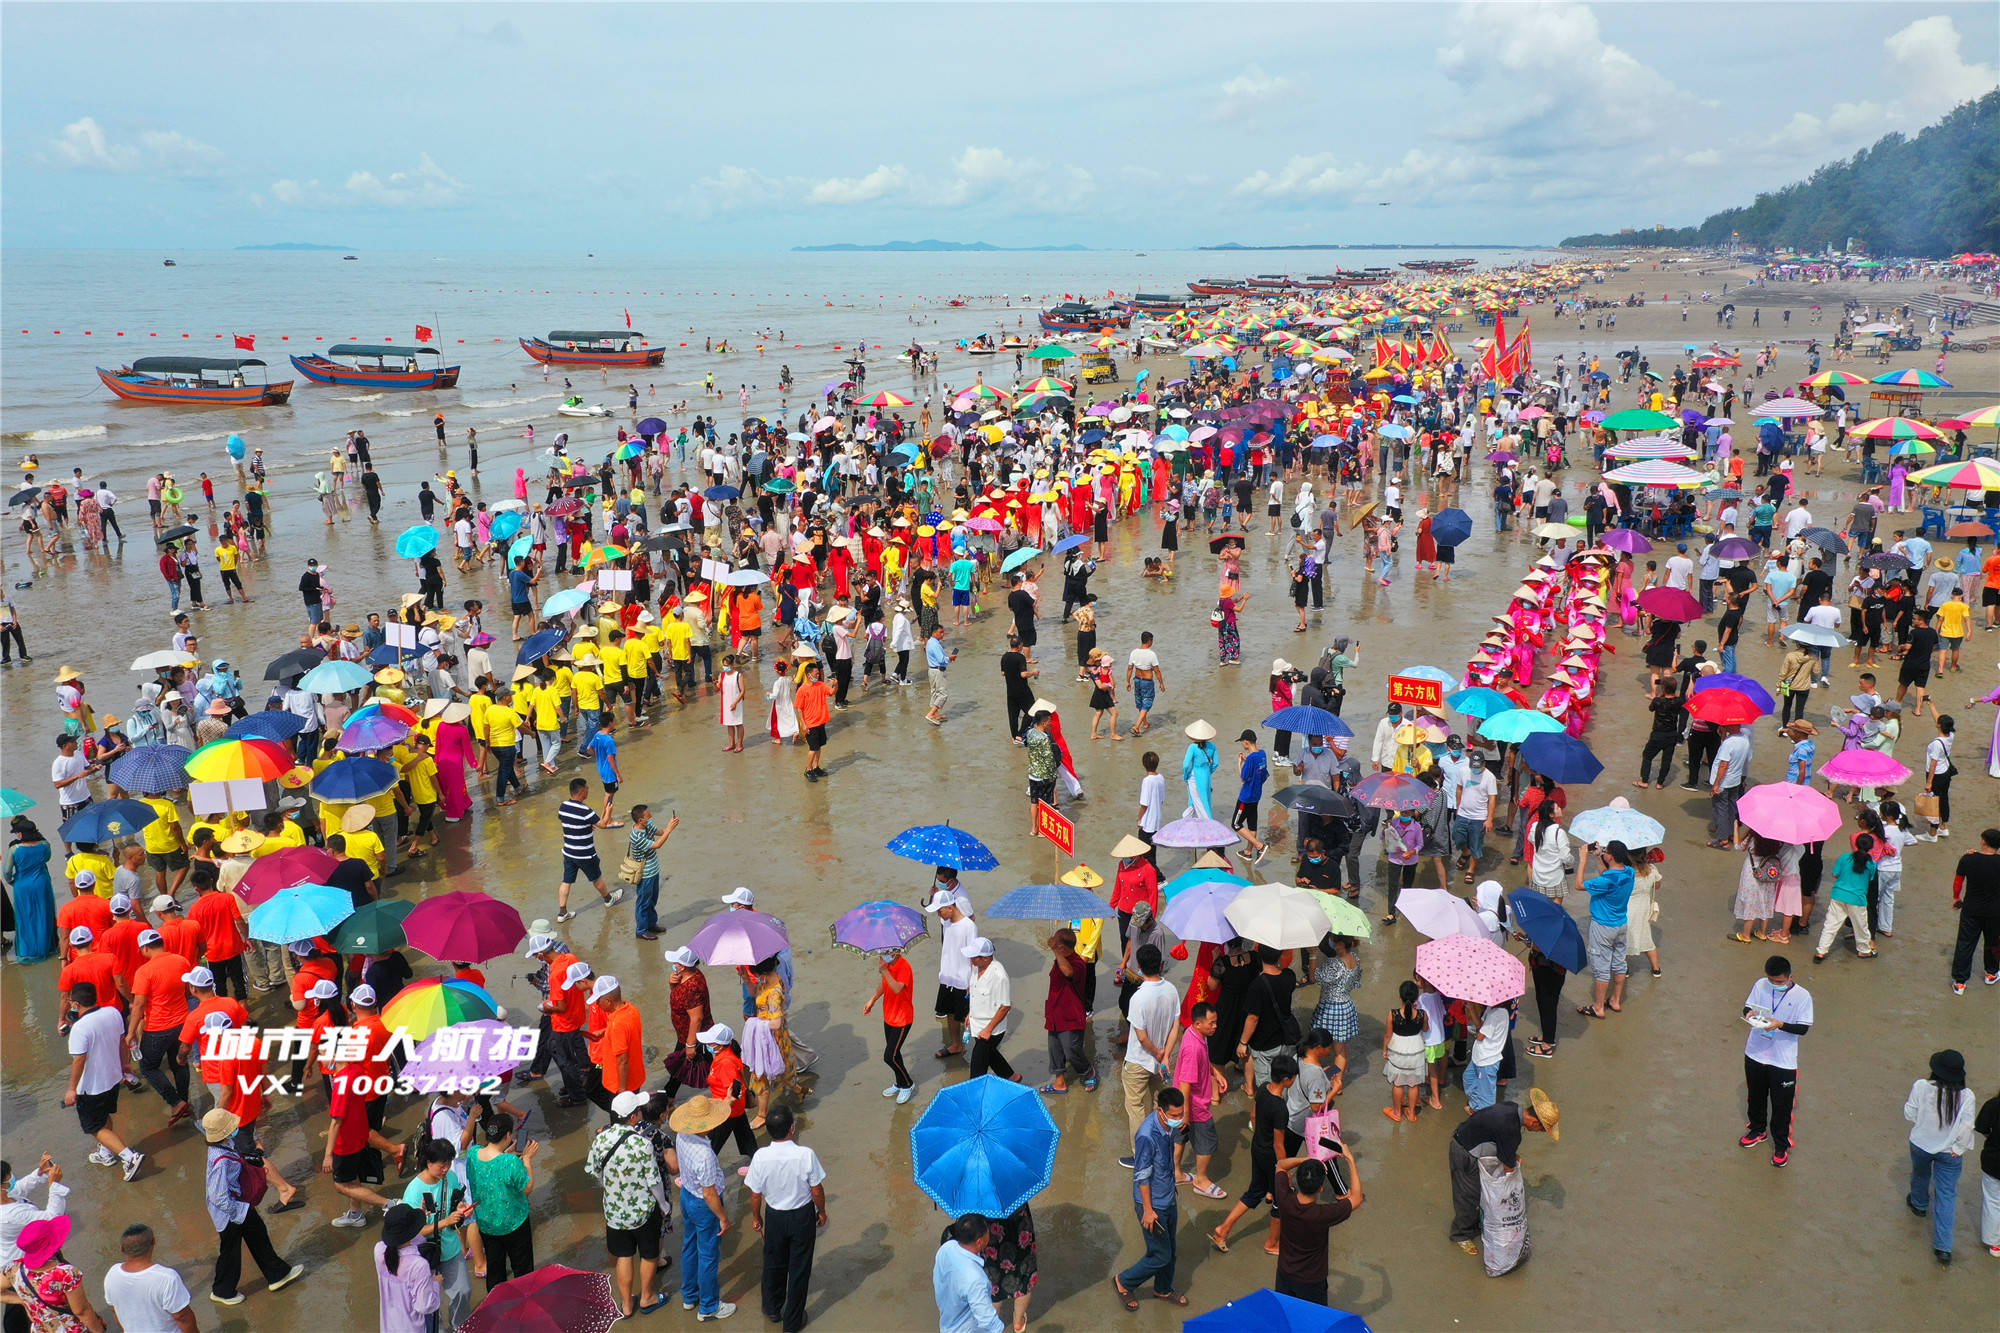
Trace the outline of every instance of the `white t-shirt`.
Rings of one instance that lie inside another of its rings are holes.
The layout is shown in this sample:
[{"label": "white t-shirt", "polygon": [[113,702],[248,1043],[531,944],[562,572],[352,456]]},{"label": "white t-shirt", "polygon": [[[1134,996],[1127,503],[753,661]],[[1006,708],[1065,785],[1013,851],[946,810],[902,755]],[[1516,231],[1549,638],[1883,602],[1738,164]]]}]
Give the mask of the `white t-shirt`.
[{"label": "white t-shirt", "polygon": [[1694,562],[1687,556],[1678,553],[1665,562],[1665,586],[1685,591],[1689,590],[1694,571]]},{"label": "white t-shirt", "polygon": [[[1775,990],[1767,978],[1760,978],[1753,984],[1745,1004],[1767,1010],[1776,1023],[1812,1024],[1813,1020],[1813,1002],[1809,992],[1802,986],[1794,984],[1782,993]],[[1795,1070],[1798,1066],[1799,1035],[1775,1028],[1752,1028],[1746,1043],[1745,1054],[1752,1059],[1772,1067]]]},{"label": "white t-shirt", "polygon": [[1787,538],[1795,538],[1806,528],[1812,525],[1812,516],[1808,510],[1802,507],[1796,507],[1786,515],[1784,522],[1784,531]]},{"label": "white t-shirt", "polygon": [[1840,609],[1830,604],[1822,603],[1805,612],[1804,623],[1835,629],[1839,628],[1841,621]]},{"label": "white t-shirt", "polygon": [[958,920],[945,924],[941,932],[942,949],[938,969],[939,984],[967,990],[971,977],[970,961],[963,955],[963,949],[979,937],[976,924],[970,917],[961,916]]},{"label": "white t-shirt", "polygon": [[473,545],[474,526],[469,519],[461,518],[453,524],[456,541],[456,546],[469,547]]},{"label": "white t-shirt", "polygon": [[89,765],[81,752],[68,755],[58,754],[51,763],[51,782],[59,788],[60,803],[66,805],[77,805],[91,799],[90,783],[82,775]]},{"label": "white t-shirt", "polygon": [[1159,668],[1159,659],[1155,650],[1145,647],[1133,649],[1128,659],[1129,665],[1137,671],[1153,671]]},{"label": "white t-shirt", "polygon": [[1510,1013],[1503,1005],[1493,1005],[1486,1010],[1471,1049],[1470,1063],[1477,1066],[1495,1065],[1501,1060],[1510,1027]]},{"label": "white t-shirt", "polygon": [[1162,825],[1165,780],[1159,773],[1148,773],[1141,781],[1139,794],[1142,810],[1139,826],[1142,832],[1156,833]]},{"label": "white t-shirt", "polygon": [[136,1273],[128,1271],[122,1265],[113,1265],[104,1277],[105,1300],[116,1312],[119,1323],[127,1333],[177,1333],[180,1327],[172,1316],[188,1307],[191,1301],[190,1292],[176,1269],[156,1263]]},{"label": "white t-shirt", "polygon": [[[989,962],[984,971],[973,971],[968,989],[969,997],[969,1009],[967,1027],[969,1034],[978,1035],[1001,1009],[1011,1006],[1011,980],[1004,967],[995,960]],[[1008,1030],[1004,1019],[994,1033],[996,1037]],[[966,966],[972,967],[969,959]]]},{"label": "white t-shirt", "polygon": [[1497,783],[1493,773],[1483,769],[1476,774],[1469,774],[1458,787],[1457,815],[1463,818],[1482,821],[1486,818],[1497,790]]},{"label": "white t-shirt", "polygon": [[1159,1063],[1139,1042],[1137,1033],[1143,1031],[1156,1048],[1164,1049],[1178,1021],[1180,998],[1177,988],[1170,982],[1161,979],[1142,982],[1131,998],[1128,1011],[1130,1030],[1126,1055],[1126,1062],[1152,1073],[1162,1073]]},{"label": "white t-shirt", "polygon": [[119,1011],[109,1004],[101,1004],[74,1022],[68,1037],[68,1053],[72,1056],[84,1055],[85,1063],[76,1087],[80,1094],[92,1095],[104,1093],[122,1084],[121,1048],[125,1038],[125,1022]]}]

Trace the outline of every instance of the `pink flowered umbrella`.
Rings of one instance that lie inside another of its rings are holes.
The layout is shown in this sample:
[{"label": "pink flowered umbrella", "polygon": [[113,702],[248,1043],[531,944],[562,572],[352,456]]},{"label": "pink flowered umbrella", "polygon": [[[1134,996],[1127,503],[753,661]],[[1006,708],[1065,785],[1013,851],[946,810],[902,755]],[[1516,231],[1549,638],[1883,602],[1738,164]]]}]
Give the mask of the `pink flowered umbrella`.
[{"label": "pink flowered umbrella", "polygon": [[1824,794],[1803,785],[1787,783],[1768,783],[1749,789],[1738,802],[1738,817],[1744,825],[1765,836],[1785,843],[1802,844],[1827,839],[1841,827],[1842,816],[1838,805]]},{"label": "pink flowered umbrella", "polygon": [[1162,826],[1155,835],[1155,844],[1159,846],[1187,848],[1217,848],[1231,846],[1240,840],[1235,832],[1217,820],[1189,817],[1172,821]]},{"label": "pink flowered umbrella", "polygon": [[1912,770],[1885,752],[1856,748],[1840,752],[1820,767],[1820,776],[1836,782],[1878,787],[1894,786],[1912,777]]},{"label": "pink flowered umbrella", "polygon": [[1415,972],[1444,995],[1483,1005],[1501,1004],[1526,992],[1526,969],[1521,960],[1487,939],[1452,934],[1420,945],[1416,951]]}]

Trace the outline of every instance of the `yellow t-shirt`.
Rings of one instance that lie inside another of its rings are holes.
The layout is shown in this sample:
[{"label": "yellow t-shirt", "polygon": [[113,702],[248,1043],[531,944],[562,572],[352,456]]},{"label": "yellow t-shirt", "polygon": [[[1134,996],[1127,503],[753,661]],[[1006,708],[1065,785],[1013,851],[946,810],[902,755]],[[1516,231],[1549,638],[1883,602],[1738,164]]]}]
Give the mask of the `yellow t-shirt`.
[{"label": "yellow t-shirt", "polygon": [[142,801],[154,811],[158,817],[141,831],[144,850],[149,853],[164,854],[179,850],[184,846],[177,808],[169,801],[156,797],[140,797]]},{"label": "yellow t-shirt", "polygon": [[468,702],[470,716],[468,720],[474,738],[483,738],[485,731],[485,721],[487,713],[493,704],[491,698],[482,692],[472,694]]},{"label": "yellow t-shirt", "polygon": [[108,899],[113,896],[115,867],[111,857],[101,853],[74,852],[65,863],[65,872],[72,883],[83,870],[92,871],[96,878],[95,893],[100,897]]},{"label": "yellow t-shirt", "polygon": [[600,658],[599,667],[602,678],[606,685],[617,685],[622,683],[625,677],[622,665],[623,659],[622,646],[615,647],[607,643]]},{"label": "yellow t-shirt", "polygon": [[569,700],[573,694],[573,672],[569,666],[558,664],[554,669],[551,688],[558,700]]},{"label": "yellow t-shirt", "polygon": [[671,652],[672,660],[677,662],[691,660],[691,644],[693,637],[693,629],[684,622],[676,620],[663,626],[665,641]]},{"label": "yellow t-shirt", "polygon": [[497,748],[514,746],[517,742],[519,726],[519,716],[509,707],[496,705],[487,709],[485,721],[485,739],[488,746]]},{"label": "yellow t-shirt", "polygon": [[603,681],[595,670],[581,669],[574,673],[572,679],[577,707],[581,710],[596,711],[600,709]]},{"label": "yellow t-shirt", "polygon": [[629,639],[625,647],[626,655],[625,666],[628,677],[635,680],[642,680],[648,675],[647,660],[650,654],[649,646],[645,639],[637,637]]},{"label": "yellow t-shirt", "polygon": [[422,756],[406,767],[404,771],[409,781],[412,795],[419,806],[434,804],[439,801],[438,769],[435,760],[427,756]]},{"label": "yellow t-shirt", "polygon": [[226,542],[215,547],[213,553],[219,569],[223,571],[233,571],[237,569],[240,556],[240,549],[232,543]]},{"label": "yellow t-shirt", "polygon": [[1940,635],[1945,638],[1962,638],[1966,636],[1970,619],[1970,609],[1968,604],[1961,600],[1953,600],[1942,604],[1937,611]]},{"label": "yellow t-shirt", "polygon": [[385,850],[382,840],[369,828],[358,832],[344,833],[347,856],[360,858],[367,863],[373,876],[380,876]]},{"label": "yellow t-shirt", "polygon": [[559,702],[552,687],[536,690],[531,703],[534,729],[546,732],[558,730],[561,724],[561,716]]},{"label": "yellow t-shirt", "polygon": [[[251,854],[253,861],[292,847],[303,847],[308,843],[303,829],[288,817],[283,821],[277,834],[266,834],[264,840]],[[338,828],[337,824],[328,827]]]}]

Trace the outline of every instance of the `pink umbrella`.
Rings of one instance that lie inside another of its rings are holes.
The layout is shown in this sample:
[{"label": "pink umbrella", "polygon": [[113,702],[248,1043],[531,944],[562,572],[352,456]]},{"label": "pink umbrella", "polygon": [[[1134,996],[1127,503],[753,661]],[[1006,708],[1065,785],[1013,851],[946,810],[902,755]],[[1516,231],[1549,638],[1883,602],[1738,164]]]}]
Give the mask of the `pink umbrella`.
[{"label": "pink umbrella", "polygon": [[440,961],[479,962],[511,952],[526,936],[526,928],[517,908],[479,891],[454,891],[424,900],[404,920],[404,935],[412,946]]},{"label": "pink umbrella", "polygon": [[1188,817],[1169,822],[1158,829],[1154,839],[1156,846],[1188,848],[1219,848],[1233,845],[1240,840],[1235,832],[1226,825],[1214,820],[1197,817]]},{"label": "pink umbrella", "polygon": [[341,862],[340,858],[322,849],[302,846],[285,849],[260,858],[244,873],[238,890],[251,906],[260,905],[282,889],[307,884],[324,884]]},{"label": "pink umbrella", "polygon": [[727,910],[713,914],[690,940],[688,947],[707,964],[749,966],[775,955],[789,944],[788,932],[783,922],[775,916],[751,910]]},{"label": "pink umbrella", "polygon": [[1682,622],[1699,620],[1702,614],[1699,602],[1684,590],[1663,586],[1648,589],[1639,595],[1638,602],[1642,609],[1659,618]]},{"label": "pink umbrella", "polygon": [[1842,821],[1840,809],[1829,797],[1809,787],[1790,783],[1768,783],[1749,789],[1738,802],[1738,817],[1744,825],[1767,837],[1788,843],[1803,844],[1828,838],[1840,828]]},{"label": "pink umbrella", "polygon": [[1912,777],[1913,771],[1885,752],[1856,748],[1840,752],[1819,768],[1820,776],[1831,781],[1878,787],[1892,787]]},{"label": "pink umbrella", "polygon": [[1416,951],[1415,972],[1445,995],[1485,1006],[1502,1003],[1526,993],[1526,972],[1523,962],[1487,938],[1451,935],[1421,944]]},{"label": "pink umbrella", "polygon": [[999,532],[1003,530],[1003,525],[996,519],[982,514],[965,521],[963,526],[973,531],[992,532]]},{"label": "pink umbrella", "polygon": [[1442,889],[1405,889],[1397,898],[1396,911],[1405,917],[1416,930],[1433,940],[1458,936],[1489,940],[1490,933],[1469,902]]}]

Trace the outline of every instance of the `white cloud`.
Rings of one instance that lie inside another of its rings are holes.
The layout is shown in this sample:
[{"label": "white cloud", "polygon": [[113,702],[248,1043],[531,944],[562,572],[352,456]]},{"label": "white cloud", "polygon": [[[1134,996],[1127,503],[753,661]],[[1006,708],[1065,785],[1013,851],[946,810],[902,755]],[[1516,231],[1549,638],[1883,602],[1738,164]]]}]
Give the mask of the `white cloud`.
[{"label": "white cloud", "polygon": [[287,178],[275,181],[264,194],[279,207],[322,210],[361,208],[421,210],[451,207],[461,201],[468,187],[439,166],[428,154],[422,154],[414,170],[390,172],[385,178],[367,170],[355,170],[338,189],[326,186],[317,178],[302,180]]},{"label": "white cloud", "polygon": [[1982,96],[2000,83],[2000,73],[1995,66],[1965,59],[1960,32],[1951,17],[1940,15],[1913,21],[1884,40],[1885,65],[1877,78],[1860,80],[1868,86],[1896,90],[1887,102],[1870,99],[1838,103],[1823,116],[1801,111],[1795,113],[1773,137],[1772,146],[1788,154],[1809,153],[1819,158],[1843,156],[1893,130],[1912,132],[1935,121],[1958,104]]},{"label": "white cloud", "polygon": [[690,186],[684,211],[700,217],[739,212],[784,203],[792,187],[787,181],[771,177],[752,168],[728,165],[720,168],[711,175],[699,178]]},{"label": "white cloud", "polygon": [[1234,120],[1244,117],[1286,96],[1292,90],[1293,82],[1289,77],[1268,75],[1260,66],[1250,65],[1241,74],[1220,84],[1218,100],[1213,113],[1215,120]]},{"label": "white cloud", "polygon": [[909,169],[901,165],[883,164],[861,177],[836,177],[822,180],[810,187],[807,196],[810,202],[817,204],[850,205],[877,201],[887,197],[904,195],[911,189],[913,177]]},{"label": "white cloud", "polygon": [[177,131],[148,130],[140,132],[134,142],[117,142],[93,116],[85,116],[65,126],[59,136],[49,142],[49,157],[55,164],[72,169],[126,173],[147,173],[173,175],[200,175],[217,169],[224,161],[222,150]]}]

